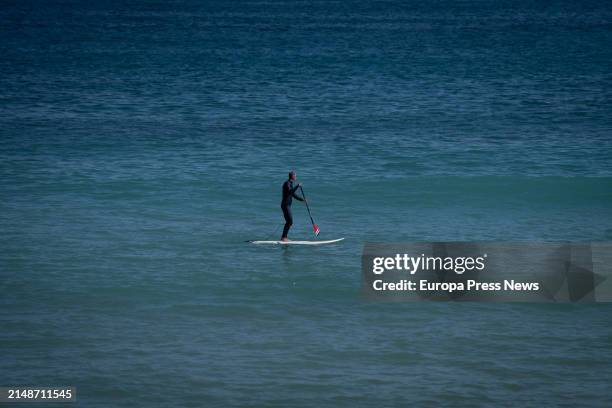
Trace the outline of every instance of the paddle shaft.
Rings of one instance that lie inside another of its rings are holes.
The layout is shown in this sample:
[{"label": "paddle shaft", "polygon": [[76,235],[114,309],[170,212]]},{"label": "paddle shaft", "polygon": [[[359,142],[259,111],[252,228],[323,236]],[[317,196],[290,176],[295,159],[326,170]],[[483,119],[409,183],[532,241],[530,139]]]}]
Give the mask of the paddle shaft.
[{"label": "paddle shaft", "polygon": [[300,186],[300,190],[305,201],[305,202],[309,216],[313,225],[315,224],[309,208],[308,202],[306,200],[305,194],[303,190],[302,186]]}]

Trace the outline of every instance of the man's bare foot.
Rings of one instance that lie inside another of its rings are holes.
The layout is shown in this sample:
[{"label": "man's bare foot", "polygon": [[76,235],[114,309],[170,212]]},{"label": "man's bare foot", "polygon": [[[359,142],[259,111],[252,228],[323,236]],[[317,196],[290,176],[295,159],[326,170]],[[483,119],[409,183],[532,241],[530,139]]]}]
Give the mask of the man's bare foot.
[{"label": "man's bare foot", "polygon": [[284,237],[279,240],[285,242],[289,241],[290,240],[286,237]]}]

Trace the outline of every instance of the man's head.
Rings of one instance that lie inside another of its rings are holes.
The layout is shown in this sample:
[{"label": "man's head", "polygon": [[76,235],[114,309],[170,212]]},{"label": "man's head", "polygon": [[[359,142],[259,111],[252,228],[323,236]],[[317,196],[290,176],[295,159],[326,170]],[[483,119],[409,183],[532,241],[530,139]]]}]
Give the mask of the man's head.
[{"label": "man's head", "polygon": [[296,175],[295,171],[290,171],[288,175],[290,181],[291,180],[296,180]]}]

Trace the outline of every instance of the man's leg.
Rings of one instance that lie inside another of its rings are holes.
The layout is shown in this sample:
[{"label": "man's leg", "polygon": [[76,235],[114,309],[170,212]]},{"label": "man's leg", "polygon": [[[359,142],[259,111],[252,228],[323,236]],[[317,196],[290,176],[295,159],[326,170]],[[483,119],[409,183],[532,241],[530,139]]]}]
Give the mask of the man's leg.
[{"label": "man's leg", "polygon": [[286,239],[287,239],[288,233],[293,223],[292,216],[290,208],[286,207],[282,207],[283,214],[286,222],[285,223],[281,240]]}]

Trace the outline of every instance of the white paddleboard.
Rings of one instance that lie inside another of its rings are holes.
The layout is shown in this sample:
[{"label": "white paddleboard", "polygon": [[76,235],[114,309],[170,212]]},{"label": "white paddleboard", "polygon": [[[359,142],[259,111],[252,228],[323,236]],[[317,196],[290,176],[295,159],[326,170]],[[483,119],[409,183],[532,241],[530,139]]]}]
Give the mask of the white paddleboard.
[{"label": "white paddleboard", "polygon": [[301,241],[297,240],[293,241],[292,240],[288,241],[248,241],[249,243],[256,244],[261,244],[284,245],[319,245],[330,244],[338,242],[344,240],[344,238],[341,238],[332,240],[308,241]]}]

